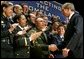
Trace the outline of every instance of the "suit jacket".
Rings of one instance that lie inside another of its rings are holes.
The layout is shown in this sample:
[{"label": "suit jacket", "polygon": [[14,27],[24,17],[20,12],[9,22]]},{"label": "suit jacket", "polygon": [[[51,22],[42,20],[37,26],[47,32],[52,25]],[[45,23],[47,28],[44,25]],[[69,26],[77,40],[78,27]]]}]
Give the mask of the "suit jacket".
[{"label": "suit jacket", "polygon": [[1,38],[4,38],[9,37],[10,33],[8,30],[10,28],[10,24],[12,24],[11,20],[10,20],[6,17],[3,15],[1,15]]},{"label": "suit jacket", "polygon": [[69,24],[67,25],[67,29],[65,33],[65,42],[66,42],[65,46],[70,49],[73,53],[73,55],[77,58],[82,58],[83,56],[82,57],[83,53],[83,47],[82,49],[83,43],[82,44],[83,40],[83,18],[77,13],[75,13],[71,18]]},{"label": "suit jacket", "polygon": [[[13,49],[12,42],[13,44],[12,36],[10,32],[8,30],[10,27],[11,22],[12,21],[8,20],[8,18],[3,15],[1,15],[1,57],[5,58],[9,57],[7,58],[13,57]],[[12,54],[12,55],[11,56],[11,54]]]},{"label": "suit jacket", "polygon": [[52,42],[50,43],[55,44],[57,45],[59,49],[62,49],[63,45],[63,42],[61,37],[59,36],[61,35],[56,34],[52,34],[51,36]]},{"label": "suit jacket", "polygon": [[[51,44],[56,44],[56,46],[57,46],[59,50],[57,50],[53,52],[51,50],[51,52],[54,56],[56,58],[62,58],[62,51],[61,49],[63,49],[64,45],[63,43],[65,42],[61,40],[65,38],[61,38],[60,35],[56,34],[52,34],[50,35],[51,37],[51,41],[52,39]],[[60,54],[61,56],[59,56]]]}]

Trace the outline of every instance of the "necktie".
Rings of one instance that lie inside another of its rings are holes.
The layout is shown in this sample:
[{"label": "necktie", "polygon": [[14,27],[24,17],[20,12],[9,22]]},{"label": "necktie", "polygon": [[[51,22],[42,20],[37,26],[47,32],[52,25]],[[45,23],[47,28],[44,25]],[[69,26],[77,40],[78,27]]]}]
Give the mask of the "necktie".
[{"label": "necktie", "polygon": [[63,40],[61,41],[64,41],[64,37],[60,38]]}]

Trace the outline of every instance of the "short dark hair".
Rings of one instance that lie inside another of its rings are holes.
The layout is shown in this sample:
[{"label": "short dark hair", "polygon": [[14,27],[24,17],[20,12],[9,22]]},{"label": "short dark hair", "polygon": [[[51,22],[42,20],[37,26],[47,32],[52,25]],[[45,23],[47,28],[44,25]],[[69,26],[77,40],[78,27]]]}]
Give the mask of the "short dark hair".
[{"label": "short dark hair", "polygon": [[22,17],[20,16],[25,14],[17,14],[16,16],[16,20],[18,20]]},{"label": "short dark hair", "polygon": [[3,12],[3,7],[8,8],[6,7],[12,6],[14,5],[10,2],[6,2],[2,4],[1,7],[1,12]]},{"label": "short dark hair", "polygon": [[56,22],[60,22],[60,19],[56,16],[52,16],[51,19],[52,23]]},{"label": "short dark hair", "polygon": [[65,31],[66,29],[66,27],[62,24],[60,24],[57,28],[58,30],[59,27],[63,27]]},{"label": "short dark hair", "polygon": [[6,2],[8,3],[3,3],[1,6],[6,8],[10,6],[12,6],[14,5],[10,2]]}]

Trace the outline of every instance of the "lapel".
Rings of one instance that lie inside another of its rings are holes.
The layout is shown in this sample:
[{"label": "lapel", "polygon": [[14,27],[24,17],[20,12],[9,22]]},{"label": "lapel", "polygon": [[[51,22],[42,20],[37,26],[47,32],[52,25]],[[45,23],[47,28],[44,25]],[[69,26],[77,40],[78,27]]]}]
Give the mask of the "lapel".
[{"label": "lapel", "polygon": [[43,32],[44,41],[47,43],[47,36],[45,32]]},{"label": "lapel", "polygon": [[62,39],[59,34],[58,36],[57,34],[58,40],[62,42]]},{"label": "lapel", "polygon": [[68,27],[71,23],[71,25],[74,25],[73,21],[74,23],[75,14],[76,13],[74,13],[71,18],[69,22]]}]

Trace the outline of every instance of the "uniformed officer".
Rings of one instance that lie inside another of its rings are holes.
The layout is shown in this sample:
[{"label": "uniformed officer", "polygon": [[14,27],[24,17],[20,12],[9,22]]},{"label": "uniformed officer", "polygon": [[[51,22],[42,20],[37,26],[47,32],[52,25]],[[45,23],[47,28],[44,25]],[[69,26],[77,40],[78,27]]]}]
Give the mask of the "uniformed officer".
[{"label": "uniformed officer", "polygon": [[13,32],[14,36],[14,43],[13,41],[14,45],[14,50],[15,58],[29,58],[30,56],[30,42],[27,35],[26,35],[28,30],[30,29],[28,25],[27,26],[27,21],[25,16],[23,14],[19,14],[18,16],[17,14],[17,20],[19,24],[17,26]]},{"label": "uniformed officer", "polygon": [[30,32],[34,34],[31,34],[29,38],[31,41],[32,46],[31,47],[31,52],[30,50],[31,54],[30,54],[32,59],[32,57],[35,58],[48,58],[49,53],[50,55],[49,50],[53,51],[56,50],[57,46],[56,48],[56,45],[52,44],[54,45],[48,45],[47,33],[46,35],[48,27],[47,26],[46,22],[43,18],[39,17],[35,20],[35,23],[36,27],[29,31],[30,34]]}]

